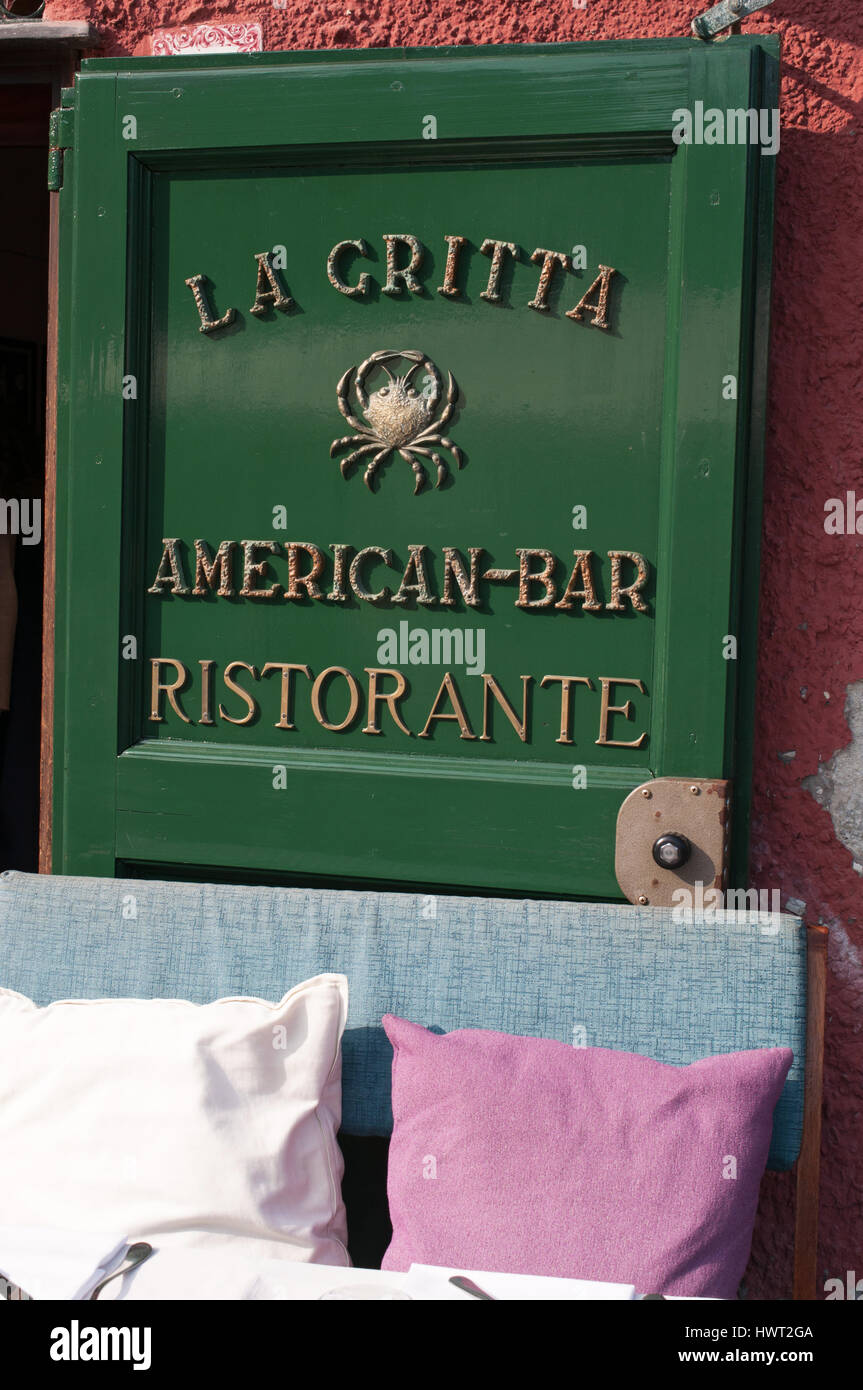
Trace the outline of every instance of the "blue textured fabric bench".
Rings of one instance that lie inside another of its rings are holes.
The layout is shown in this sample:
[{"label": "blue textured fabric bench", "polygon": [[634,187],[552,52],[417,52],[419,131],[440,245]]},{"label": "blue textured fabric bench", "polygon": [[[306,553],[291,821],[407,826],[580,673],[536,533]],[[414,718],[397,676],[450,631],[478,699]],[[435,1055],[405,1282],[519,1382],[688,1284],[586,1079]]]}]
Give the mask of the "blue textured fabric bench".
[{"label": "blue textured fabric bench", "polygon": [[791,1047],[795,1059],[776,1113],[768,1167],[791,1168],[802,1149],[807,1032],[807,930],[795,916],[756,921],[744,913],[719,913],[675,923],[670,910],[599,904],[189,883],[31,875],[13,871],[0,874],[0,983],[45,1004],[57,998],[106,996],[179,997],[201,1002],[240,992],[274,1000],[297,982],[322,971],[343,971],[350,984],[350,1011],[344,1042],[343,1134],[382,1137],[391,1131],[390,1088],[391,1050],[380,1021],[388,1011],[442,1032],[470,1026],[642,1053],[666,1063],[685,1064],[710,1054],[777,1046]]}]

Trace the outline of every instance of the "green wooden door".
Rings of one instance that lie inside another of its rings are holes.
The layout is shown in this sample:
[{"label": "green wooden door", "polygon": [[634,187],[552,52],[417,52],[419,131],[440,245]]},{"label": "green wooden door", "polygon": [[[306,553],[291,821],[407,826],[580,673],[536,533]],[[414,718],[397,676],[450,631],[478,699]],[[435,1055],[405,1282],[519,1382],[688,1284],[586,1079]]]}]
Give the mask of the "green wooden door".
[{"label": "green wooden door", "polygon": [[746,709],[751,696],[772,158],[750,143],[675,144],[675,112],[771,106],[776,57],[769,41],[738,38],[710,47],[691,41],[443,51],[278,54],[222,59],[87,61],[67,105],[69,136],[62,190],[53,870],[70,873],[150,872],[336,878],[613,898],[615,816],[630,790],[653,776],[735,777],[741,846],[747,803]]}]

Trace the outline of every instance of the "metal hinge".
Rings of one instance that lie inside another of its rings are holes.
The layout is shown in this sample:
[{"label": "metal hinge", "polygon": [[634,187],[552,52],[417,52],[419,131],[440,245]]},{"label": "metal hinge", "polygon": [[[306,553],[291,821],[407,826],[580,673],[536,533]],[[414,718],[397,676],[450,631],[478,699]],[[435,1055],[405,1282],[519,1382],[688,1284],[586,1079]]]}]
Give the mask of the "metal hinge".
[{"label": "metal hinge", "polygon": [[61,106],[50,113],[48,167],[48,192],[55,192],[61,189],[63,182],[63,151],[74,147],[75,93],[74,88],[62,88],[61,93]]},{"label": "metal hinge", "polygon": [[755,12],[766,7],[773,0],[722,0],[705,13],[692,21],[692,31],[698,38],[709,39]]}]

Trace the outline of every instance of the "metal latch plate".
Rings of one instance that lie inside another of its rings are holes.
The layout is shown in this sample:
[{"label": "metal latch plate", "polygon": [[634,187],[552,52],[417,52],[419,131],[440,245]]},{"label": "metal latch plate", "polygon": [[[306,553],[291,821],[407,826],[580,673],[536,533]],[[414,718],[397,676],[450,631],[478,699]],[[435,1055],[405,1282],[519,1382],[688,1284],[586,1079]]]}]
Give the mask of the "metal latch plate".
[{"label": "metal latch plate", "polygon": [[[672,894],[682,887],[691,887],[700,882],[703,886],[725,889],[730,823],[731,781],[716,779],[691,779],[666,777],[649,781],[634,789],[622,803],[617,819],[615,873],[623,894],[630,902],[655,906],[674,906],[681,898],[672,899]],[[689,860],[678,869],[659,868],[653,857],[653,845],[662,834],[683,835],[691,843],[692,851]]]}]

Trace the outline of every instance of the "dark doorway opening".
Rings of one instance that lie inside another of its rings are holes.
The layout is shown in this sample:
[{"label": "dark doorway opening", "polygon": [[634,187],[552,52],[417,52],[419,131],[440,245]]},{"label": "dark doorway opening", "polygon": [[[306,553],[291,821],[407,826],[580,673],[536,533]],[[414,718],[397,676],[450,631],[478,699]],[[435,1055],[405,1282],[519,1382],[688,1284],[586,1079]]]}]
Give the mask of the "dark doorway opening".
[{"label": "dark doorway opening", "polygon": [[51,83],[16,80],[7,71],[0,82],[0,177],[5,215],[0,233],[0,867],[36,871],[38,860],[40,730],[44,532],[45,411],[49,270],[49,198],[46,181],[49,118],[53,95]]}]

